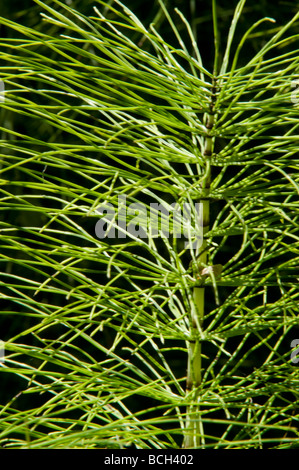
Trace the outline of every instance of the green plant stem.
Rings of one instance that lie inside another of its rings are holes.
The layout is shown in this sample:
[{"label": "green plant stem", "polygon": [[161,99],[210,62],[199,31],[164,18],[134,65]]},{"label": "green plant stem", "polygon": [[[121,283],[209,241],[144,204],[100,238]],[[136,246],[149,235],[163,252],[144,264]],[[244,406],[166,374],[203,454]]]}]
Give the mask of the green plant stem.
[{"label": "green plant stem", "polygon": [[[197,448],[204,445],[203,428],[201,418],[199,400],[199,391],[201,383],[202,354],[201,349],[201,332],[204,318],[205,300],[205,289],[204,285],[194,287],[193,294],[193,308],[191,309],[192,327],[192,332],[199,333],[195,335],[195,340],[189,343],[188,358],[186,392],[191,394],[193,403],[187,407],[186,418],[186,432],[183,444],[184,448]],[[210,108],[210,112],[207,117],[206,122],[207,136],[206,134],[203,156],[204,154],[206,165],[205,172],[202,183],[202,195],[200,201],[201,205],[202,229],[203,233],[202,244],[198,248],[196,256],[197,261],[194,274],[197,278],[202,269],[208,265],[208,251],[206,234],[209,230],[210,218],[210,206],[209,195],[211,180],[211,158],[214,144],[213,140],[212,131],[214,124],[215,83],[213,81],[212,92],[212,96]]]}]

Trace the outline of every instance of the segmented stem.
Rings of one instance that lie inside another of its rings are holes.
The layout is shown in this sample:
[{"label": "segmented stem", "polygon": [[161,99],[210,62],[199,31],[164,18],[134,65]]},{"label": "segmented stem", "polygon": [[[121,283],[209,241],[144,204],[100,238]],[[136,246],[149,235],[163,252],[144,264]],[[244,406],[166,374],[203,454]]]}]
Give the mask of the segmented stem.
[{"label": "segmented stem", "polygon": [[[196,448],[204,446],[204,435],[200,412],[199,397],[199,393],[201,382],[201,377],[202,359],[200,334],[203,326],[205,302],[205,291],[204,282],[202,285],[194,286],[193,297],[193,303],[191,312],[192,326],[192,331],[198,332],[194,341],[189,341],[188,352],[187,381],[186,386],[186,393],[192,395],[192,404],[187,407],[185,435],[183,448]],[[214,111],[216,88],[215,80],[212,85],[212,94],[209,114],[207,115],[205,127],[207,131],[205,139],[203,155],[205,158],[205,171],[202,182],[202,193],[200,198],[203,235],[202,245],[198,247],[196,255],[196,268],[195,276],[208,265],[208,251],[206,235],[209,230],[210,220],[210,201],[209,197],[211,180],[211,157],[213,152],[214,140],[212,133],[214,125]]]}]

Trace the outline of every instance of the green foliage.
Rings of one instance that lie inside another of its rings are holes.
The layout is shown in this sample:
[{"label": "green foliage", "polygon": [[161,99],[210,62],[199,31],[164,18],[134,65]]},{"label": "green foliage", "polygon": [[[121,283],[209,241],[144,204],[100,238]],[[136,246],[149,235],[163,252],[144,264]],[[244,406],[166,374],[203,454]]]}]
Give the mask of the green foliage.
[{"label": "green foliage", "polygon": [[[1,42],[0,77],[5,83],[5,101],[1,103],[1,191],[0,195],[1,267],[1,339],[5,341],[5,362],[0,364],[1,382],[0,442],[4,448],[177,448],[181,447],[220,448],[290,448],[298,442],[298,367],[291,359],[291,341],[298,336],[298,199],[299,185],[297,147],[299,118],[292,82],[298,75],[299,63],[296,33],[298,14],[283,26],[276,26],[270,18],[263,18],[240,34],[239,24],[245,1],[238,2],[228,34],[220,29],[216,2],[212,1],[210,29],[214,32],[215,55],[213,68],[205,65],[196,39],[198,19],[190,23],[179,10],[173,11],[160,0],[154,23],[147,27],[119,1],[97,1],[93,11],[85,15],[66,2],[35,0],[41,12],[44,24],[34,29],[1,17],[0,23],[10,32]],[[199,222],[204,221],[204,254],[198,246],[195,255],[181,239],[174,236],[175,220],[172,216],[167,238],[163,222],[156,237],[147,226],[147,238],[137,238],[127,228],[134,223],[134,211],[127,213],[126,226],[115,238],[98,238],[94,229],[100,218],[98,209],[110,204],[121,217],[124,196],[128,205],[142,202],[150,212],[151,203],[161,204],[167,212],[189,203],[190,216],[184,223],[190,242],[197,239]],[[165,40],[154,24],[165,26],[169,40]],[[187,364],[191,388],[186,388]],[[201,203],[201,216],[195,209]]]}]

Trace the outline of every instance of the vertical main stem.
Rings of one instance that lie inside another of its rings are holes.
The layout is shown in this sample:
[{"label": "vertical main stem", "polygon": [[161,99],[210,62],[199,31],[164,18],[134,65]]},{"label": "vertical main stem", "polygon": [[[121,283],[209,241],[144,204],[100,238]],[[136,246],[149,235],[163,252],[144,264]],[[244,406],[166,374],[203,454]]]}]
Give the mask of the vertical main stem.
[{"label": "vertical main stem", "polygon": [[[193,342],[189,341],[186,392],[192,396],[192,404],[188,405],[186,413],[186,421],[185,434],[183,448],[196,448],[204,446],[204,435],[201,417],[199,401],[199,390],[201,383],[202,358],[200,334],[195,334],[196,339]],[[202,269],[208,265],[208,251],[206,235],[209,230],[210,218],[210,204],[209,195],[211,180],[211,158],[213,150],[213,138],[211,134],[214,124],[214,112],[215,84],[213,81],[212,92],[212,96],[209,114],[207,116],[206,125],[207,133],[205,139],[203,155],[205,158],[206,167],[202,182],[201,209],[202,227],[203,233],[202,244],[197,248],[196,258],[195,277],[198,276]],[[201,333],[204,318],[205,298],[205,289],[204,284],[194,287],[193,296],[193,303],[191,311],[192,327],[192,331]]]}]

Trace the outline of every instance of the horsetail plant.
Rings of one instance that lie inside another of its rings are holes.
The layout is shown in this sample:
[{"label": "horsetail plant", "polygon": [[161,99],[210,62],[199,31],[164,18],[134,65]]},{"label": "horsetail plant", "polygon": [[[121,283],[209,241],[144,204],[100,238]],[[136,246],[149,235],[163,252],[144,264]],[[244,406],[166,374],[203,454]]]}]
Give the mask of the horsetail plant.
[{"label": "horsetail plant", "polygon": [[[44,21],[34,29],[1,17],[0,22],[10,33],[0,43],[0,77],[6,88],[1,105],[1,333],[6,355],[0,364],[1,381],[0,442],[4,448],[220,448],[288,448],[298,445],[298,366],[291,359],[291,343],[298,335],[298,106],[293,85],[299,75],[297,14],[281,27],[271,18],[261,18],[238,37],[245,0],[236,5],[224,49],[221,42],[216,0],[211,1],[212,30],[214,34],[214,67],[205,66],[195,28],[178,9],[172,11],[160,0],[155,22],[146,27],[122,2],[95,0],[88,16],[74,9],[71,2],[35,0]],[[262,35],[264,40],[254,52],[245,45]],[[165,26],[167,42],[157,24]]]}]

